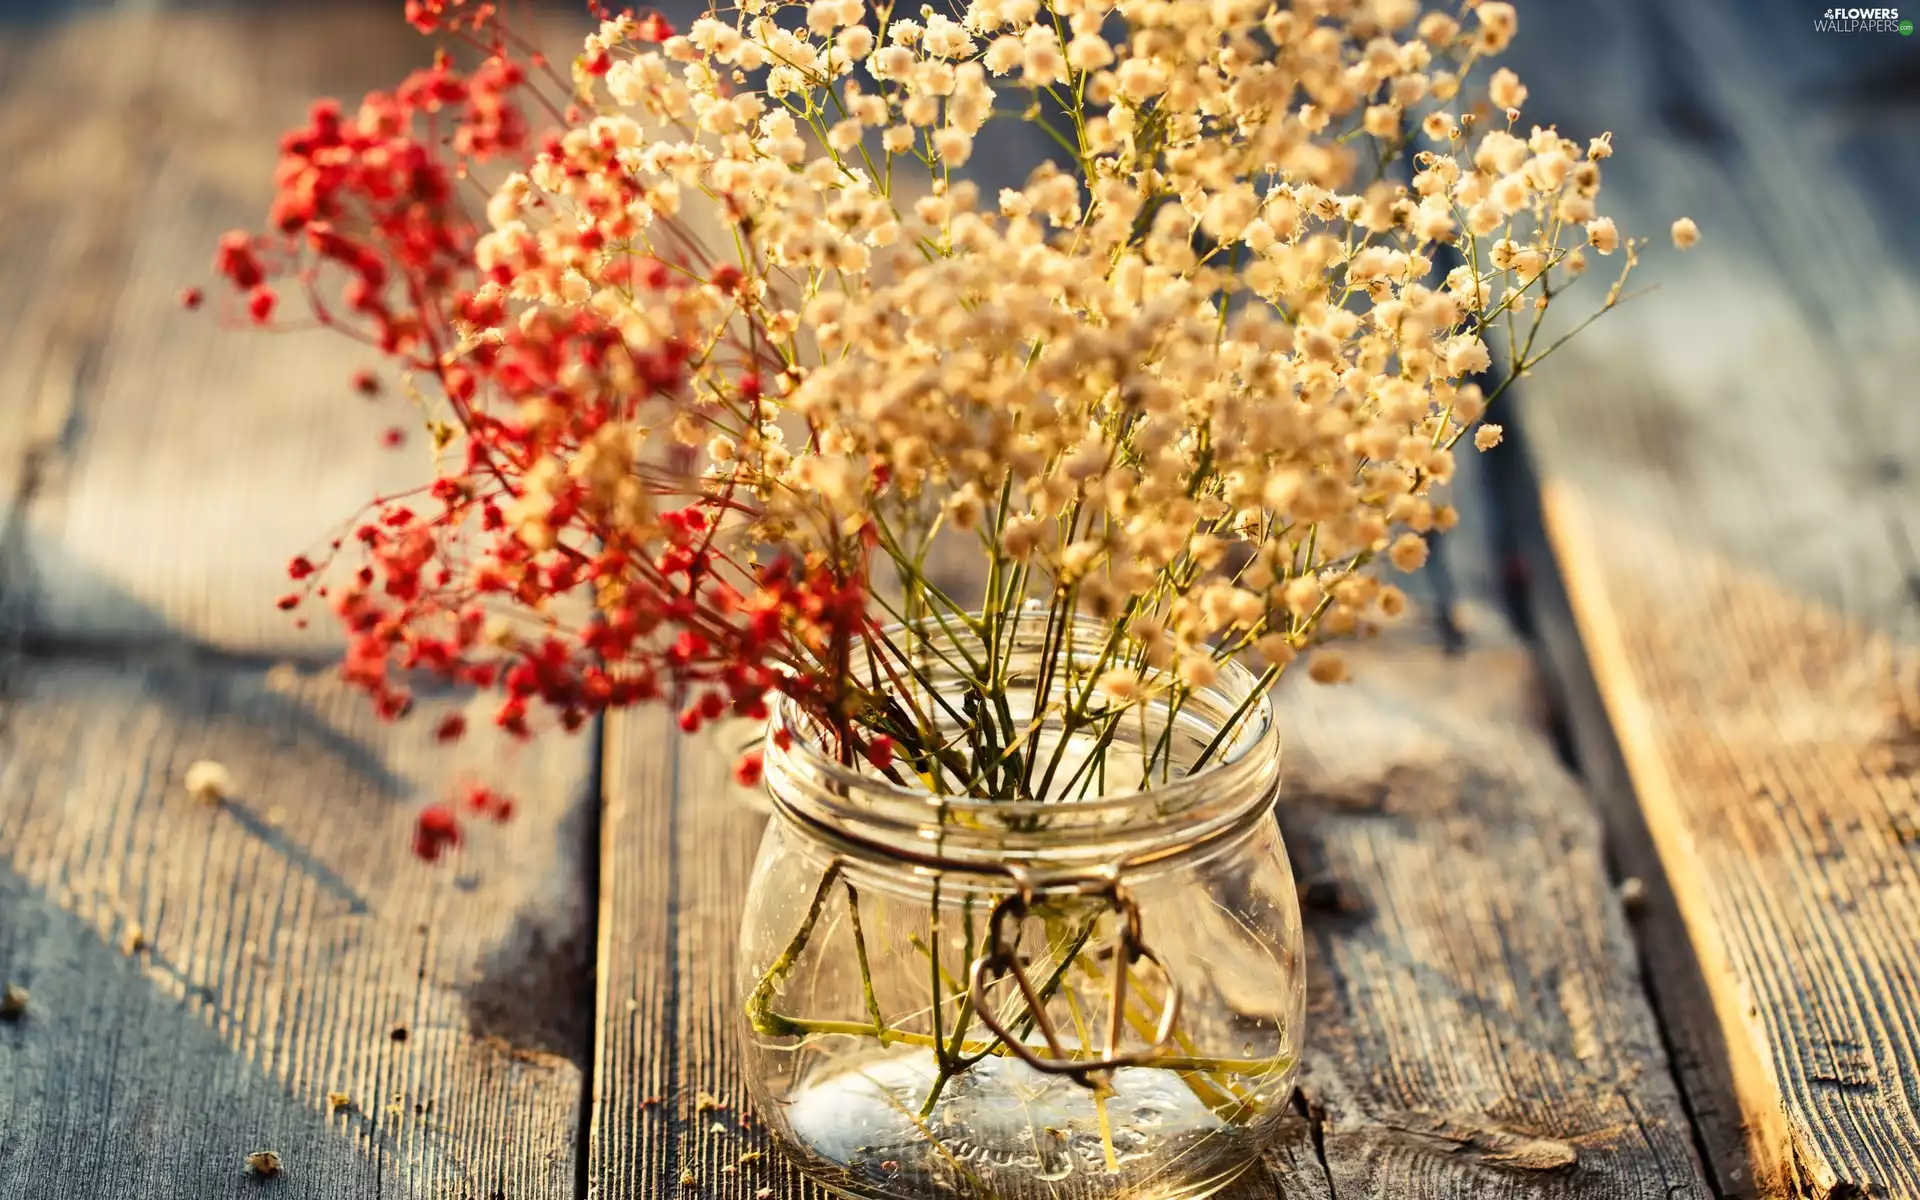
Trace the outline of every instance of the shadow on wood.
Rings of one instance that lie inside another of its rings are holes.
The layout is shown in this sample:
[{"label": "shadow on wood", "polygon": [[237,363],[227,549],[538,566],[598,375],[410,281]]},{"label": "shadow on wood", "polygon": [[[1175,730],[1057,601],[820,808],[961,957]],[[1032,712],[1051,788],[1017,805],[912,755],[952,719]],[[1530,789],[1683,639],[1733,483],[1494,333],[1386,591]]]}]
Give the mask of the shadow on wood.
[{"label": "shadow on wood", "polygon": [[286,1170],[276,1195],[327,1200],[345,1193],[399,1147],[366,1118],[347,1114],[331,1117],[232,1048],[221,1017],[200,999],[184,1002],[144,977],[164,965],[125,958],[92,925],[4,866],[0,868],[0,976],[30,988],[29,1009],[20,1021],[0,1022],[0,1194],[58,1200],[116,1194],[163,1200],[222,1200],[257,1195],[259,1183],[244,1174],[246,1155],[267,1148],[282,1153]]},{"label": "shadow on wood", "polygon": [[[572,1197],[585,1037],[577,1017],[587,1006],[577,962],[588,920],[582,832],[594,809],[591,741],[560,739],[519,753],[484,738],[453,753],[433,742],[431,724],[458,699],[424,700],[415,721],[382,726],[362,697],[326,677],[224,664],[189,669],[13,658],[0,704],[0,860],[10,895],[32,898],[0,909],[0,940],[23,939],[29,903],[60,914],[59,929],[87,934],[58,944],[38,938],[0,956],[0,975],[25,981],[48,1005],[85,992],[106,1008],[150,1015],[121,1033],[37,1020],[0,1052],[32,1055],[18,1065],[0,1062],[0,1112],[66,1102],[60,1077],[115,1079],[92,1122],[76,1108],[45,1124],[13,1122],[0,1161],[0,1195],[19,1196],[8,1172],[36,1180],[37,1196],[170,1194],[169,1160],[145,1153],[141,1127],[116,1123],[118,1112],[172,1107],[178,1093],[240,1094],[239,1074],[257,1078],[285,1111],[308,1113],[316,1141],[298,1142],[284,1119],[280,1154],[336,1162],[331,1140],[360,1148],[358,1174],[331,1167],[308,1195],[441,1197],[455,1185],[532,1197]],[[519,797],[516,824],[501,830],[473,827],[460,854],[432,868],[413,859],[409,833],[422,796],[437,797],[459,770]],[[222,1159],[248,1123],[209,1115],[170,1142],[170,1155]],[[184,770],[199,758],[223,762],[237,785],[227,804],[207,804],[185,793]],[[72,1192],[47,1188],[78,1130],[90,1130],[90,1160]],[[174,1010],[203,1027],[207,1036],[162,1048],[145,1044]],[[329,1115],[331,1092],[348,1095],[355,1115]],[[101,975],[96,961],[118,950],[121,968]]]}]

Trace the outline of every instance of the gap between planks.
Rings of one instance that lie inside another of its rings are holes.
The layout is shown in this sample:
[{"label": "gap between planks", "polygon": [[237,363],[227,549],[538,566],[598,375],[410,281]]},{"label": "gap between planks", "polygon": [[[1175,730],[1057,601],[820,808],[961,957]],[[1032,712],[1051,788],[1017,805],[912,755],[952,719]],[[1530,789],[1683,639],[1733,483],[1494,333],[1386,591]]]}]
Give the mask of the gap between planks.
[{"label": "gap between planks", "polygon": [[[1546,630],[1550,655],[1577,695],[1590,663],[1595,702],[1572,706],[1589,762],[1623,754],[1633,791],[1616,786],[1620,851],[1634,870],[1665,870],[1673,896],[1654,896],[1665,940],[1685,939],[1677,978],[1655,980],[1677,1039],[1696,1043],[1680,1056],[1721,1184],[1733,1194],[1920,1197],[1920,864],[1920,796],[1913,787],[1920,747],[1920,601],[1914,588],[1916,411],[1909,401],[1920,358],[1908,333],[1920,319],[1914,255],[1892,234],[1884,190],[1917,182],[1893,108],[1872,98],[1867,74],[1895,60],[1903,44],[1809,36],[1797,10],[1705,1],[1543,10],[1545,36],[1514,48],[1543,122],[1574,111],[1604,112],[1621,148],[1601,200],[1630,228],[1657,235],[1683,211],[1701,218],[1705,240],[1686,260],[1655,251],[1665,288],[1598,325],[1528,388],[1528,430],[1546,536],[1562,572],[1572,618]],[[1667,948],[1650,944],[1648,960],[1660,977]],[[1568,63],[1557,48],[1578,42],[1586,52]],[[1711,1093],[1731,1085],[1732,1110]],[[1563,122],[1573,137],[1599,131]]]}]

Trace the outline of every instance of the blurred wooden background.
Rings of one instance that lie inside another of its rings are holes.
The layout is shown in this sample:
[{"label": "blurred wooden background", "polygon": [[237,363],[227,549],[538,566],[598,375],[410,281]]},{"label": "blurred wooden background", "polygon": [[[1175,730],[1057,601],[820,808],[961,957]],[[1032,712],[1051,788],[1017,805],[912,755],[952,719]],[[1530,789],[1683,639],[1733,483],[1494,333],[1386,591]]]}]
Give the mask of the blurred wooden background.
[{"label": "blurred wooden background", "polygon": [[[1576,342],[1499,415],[1516,442],[1478,462],[1460,497],[1478,526],[1445,541],[1418,620],[1367,653],[1350,688],[1284,687],[1291,778],[1281,817],[1305,888],[1311,939],[1311,1045],[1291,1134],[1250,1196],[1920,1196],[1920,489],[1920,245],[1911,223],[1920,170],[1920,40],[1814,32],[1821,2],[1532,0],[1511,58],[1532,89],[1528,116],[1579,138],[1612,129],[1608,210],[1653,242],[1645,274],[1662,285]],[[789,1196],[807,1189],[760,1149],[735,1076],[731,944],[761,815],[728,795],[724,756],[641,712],[532,748],[431,745],[431,714],[383,727],[331,679],[332,629],[297,631],[273,607],[283,562],[377,492],[421,475],[425,452],[377,447],[396,414],[348,395],[349,350],[325,338],[226,335],[174,306],[224,230],[261,219],[277,136],[315,95],[384,86],[430,53],[389,4],[0,4],[0,974],[31,992],[24,1018],[0,1024],[0,1198],[475,1197]],[[412,814],[465,776],[502,784],[522,798],[516,823],[430,868],[406,852]],[[185,767],[205,757],[229,766],[239,794],[217,807],[184,794]],[[1696,217],[1706,240],[1684,260],[1664,245],[1669,220]],[[1017,181],[1035,150],[1014,139],[989,181]],[[246,1154],[279,1151],[280,1178],[246,1178]]]}]

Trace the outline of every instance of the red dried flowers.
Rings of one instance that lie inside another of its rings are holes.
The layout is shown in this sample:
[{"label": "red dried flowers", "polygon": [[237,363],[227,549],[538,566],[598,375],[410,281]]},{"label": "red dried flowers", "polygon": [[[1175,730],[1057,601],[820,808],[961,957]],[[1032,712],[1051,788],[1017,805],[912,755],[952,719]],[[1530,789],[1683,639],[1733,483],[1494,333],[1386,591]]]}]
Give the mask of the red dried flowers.
[{"label": "red dried flowers", "polygon": [[458,818],[449,806],[437,804],[423,809],[417,817],[413,842],[413,851],[418,857],[429,862],[436,861],[448,850],[459,846],[461,836]]},{"label": "red dried flowers", "polygon": [[[722,520],[752,521],[750,497],[709,490],[689,471],[650,466],[634,457],[633,428],[707,416],[688,374],[696,345],[674,334],[640,345],[584,310],[519,309],[507,291],[522,272],[546,269],[543,248],[509,238],[482,245],[482,225],[464,209],[460,178],[485,163],[603,173],[615,204],[635,198],[603,148],[529,135],[530,62],[516,60],[488,5],[452,0],[410,0],[406,18],[422,31],[457,30],[486,37],[491,53],[476,69],[461,72],[444,53],[389,92],[373,92],[352,108],[324,99],[282,140],[268,233],[223,236],[213,262],[254,325],[272,322],[281,290],[302,294],[314,319],[380,351],[400,373],[433,385],[435,447],[444,450],[442,476],[404,503],[380,503],[352,532],[357,562],[342,561],[339,538],[326,553],[292,559],[283,610],[322,596],[350,635],[342,671],[389,718],[409,711],[414,672],[503,693],[491,721],[513,737],[531,736],[538,706],[569,731],[606,709],[680,695],[688,731],[729,714],[765,717],[767,692],[779,687],[822,709],[838,705],[839,682],[808,665],[846,651],[867,621],[864,559],[755,563],[717,535]],[[607,274],[672,300],[688,289],[685,267],[645,255],[614,259]],[[433,860],[461,841],[454,809],[434,804],[419,815],[413,848]],[[582,262],[605,256],[612,237],[631,235],[610,206],[606,220],[581,230],[572,253]],[[464,807],[504,820],[512,802],[476,785]],[[758,401],[762,356],[749,356],[739,394]],[[724,263],[708,275],[722,291],[743,286],[740,268]],[[465,716],[442,718],[434,736],[452,742],[468,732]],[[658,42],[671,32],[657,17],[633,24],[638,38]],[[362,368],[350,380],[355,393],[377,395],[378,376]],[[741,760],[741,778],[758,778],[758,756]],[[397,447],[405,433],[391,427],[381,441]]]}]

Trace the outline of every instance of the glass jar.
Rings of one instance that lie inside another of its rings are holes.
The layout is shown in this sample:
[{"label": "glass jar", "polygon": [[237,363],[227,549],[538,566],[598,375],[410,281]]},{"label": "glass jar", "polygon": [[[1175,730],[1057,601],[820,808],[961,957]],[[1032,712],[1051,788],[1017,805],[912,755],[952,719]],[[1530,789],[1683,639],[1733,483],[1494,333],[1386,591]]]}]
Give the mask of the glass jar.
[{"label": "glass jar", "polygon": [[[740,958],[746,1073],[758,1113],[802,1170],[831,1190],[864,1197],[954,1196],[1197,1197],[1215,1192],[1253,1165],[1287,1108],[1297,1068],[1304,1003],[1299,908],[1276,821],[1278,742],[1270,707],[1250,672],[1228,663],[1215,683],[1172,711],[1150,709],[1106,760],[1137,763],[1140,747],[1160,744],[1167,782],[1082,800],[1019,802],[931,794],[832,761],[819,729],[791,706],[776,707],[764,762],[773,809],[747,899]],[[1018,719],[1045,651],[1038,638],[1015,649],[1005,697]],[[1180,773],[1242,711],[1246,719],[1197,773]],[[1099,645],[1085,625],[1067,646]],[[1039,744],[1057,744],[1063,730],[1041,730]]]}]

